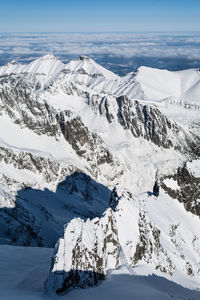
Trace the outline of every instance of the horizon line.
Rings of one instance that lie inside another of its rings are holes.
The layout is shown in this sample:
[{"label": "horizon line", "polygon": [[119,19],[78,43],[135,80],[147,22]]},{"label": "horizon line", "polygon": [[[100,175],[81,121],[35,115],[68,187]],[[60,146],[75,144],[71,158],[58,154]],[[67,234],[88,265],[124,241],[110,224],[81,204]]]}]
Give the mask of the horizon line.
[{"label": "horizon line", "polygon": [[0,31],[0,33],[5,33],[3,34],[10,33],[14,33],[12,34],[20,33],[24,33],[28,34],[33,33],[39,33],[41,34],[52,33],[50,34],[59,33],[73,34],[78,33],[88,34],[109,33],[200,33],[200,30],[161,30],[163,31],[157,30],[139,30],[135,31]]}]

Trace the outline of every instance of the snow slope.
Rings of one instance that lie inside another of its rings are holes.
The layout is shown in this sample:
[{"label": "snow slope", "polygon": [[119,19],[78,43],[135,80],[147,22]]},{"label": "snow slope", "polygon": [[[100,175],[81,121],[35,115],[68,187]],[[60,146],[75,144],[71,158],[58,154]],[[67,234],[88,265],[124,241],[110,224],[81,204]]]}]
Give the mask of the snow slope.
[{"label": "snow slope", "polygon": [[[118,93],[128,94],[129,97],[134,98],[141,98],[141,94],[144,100],[153,101],[160,101],[169,97],[175,97],[173,98],[183,99],[190,103],[190,102],[198,104],[199,102],[200,76],[199,70],[194,69],[179,71],[172,71],[156,69],[142,66],[137,71],[135,75],[131,81],[131,76],[129,76],[124,78],[124,83],[120,89],[119,89]],[[136,86],[139,85],[139,89],[137,91]]]},{"label": "snow slope", "polygon": [[[92,286],[101,279],[109,269],[116,269],[125,263],[130,274],[135,274],[135,270],[142,264],[144,268],[150,266],[153,273],[171,280],[188,288],[199,289],[199,262],[200,256],[199,247],[200,243],[199,232],[199,217],[187,212],[182,204],[172,198],[162,190],[158,197],[146,193],[133,196],[118,185],[117,185],[113,193],[112,203],[110,202],[112,208],[107,209],[102,217],[91,220],[84,221],[79,218],[71,221],[65,229],[64,237],[59,240],[53,266],[46,285],[49,292],[55,291],[59,293],[68,289],[72,286],[79,287]],[[76,282],[77,271],[80,278]]]},{"label": "snow slope", "polygon": [[[114,297],[121,296],[126,288],[126,298],[133,297],[144,299],[148,295],[152,295],[152,299],[168,299],[172,293],[173,297],[196,297],[195,292],[190,296],[190,292],[174,284],[171,280],[188,288],[197,288],[199,284],[199,197],[198,159],[200,155],[199,109],[200,81],[200,70],[189,70],[174,72],[142,67],[122,78],[102,67],[88,57],[83,57],[64,64],[49,54],[26,65],[21,65],[16,62],[0,67],[0,244],[53,247],[59,237],[62,245],[67,239],[67,248],[63,247],[59,248],[60,267],[54,270],[68,272],[75,261],[77,270],[81,270],[86,262],[73,255],[74,245],[77,252],[80,245],[77,241],[82,234],[84,238],[81,245],[92,258],[96,254],[95,242],[100,245],[105,241],[106,249],[103,254],[100,246],[97,253],[104,264],[101,270],[103,275],[109,273],[106,281],[101,285],[90,290],[70,292],[77,299],[91,298],[100,291]],[[19,278],[28,288],[26,297],[46,297],[41,293],[41,284],[36,279],[35,285],[40,291],[30,290],[29,272],[32,278],[43,269],[38,267],[34,271],[26,258],[26,263]],[[130,201],[122,200],[117,211],[112,212],[109,206],[111,190],[118,183],[131,194]],[[33,256],[33,263],[38,264],[40,250],[9,247],[8,254],[22,249],[19,255]],[[150,196],[156,179],[163,179],[164,187],[159,197]],[[161,276],[161,271],[166,280],[155,277],[134,277],[133,273],[139,275],[156,274]],[[112,226],[107,229],[107,221],[115,220],[117,233],[112,231]],[[109,245],[108,230],[117,240],[116,245]],[[41,257],[50,255],[51,250],[41,249]],[[16,286],[12,286],[13,291],[17,289],[24,286],[16,280]],[[95,271],[97,261],[88,259]],[[124,282],[125,288],[118,287],[120,280]],[[75,233],[71,235],[70,226],[74,227]],[[111,286],[114,290],[113,294],[107,291]],[[138,288],[134,289],[130,288],[133,282]],[[9,287],[5,285],[6,289],[0,291],[5,294]],[[63,259],[64,252],[70,254]],[[145,252],[140,248],[143,242]],[[140,287],[149,286],[145,291]],[[97,226],[96,221],[100,223],[102,227]],[[41,275],[41,280],[48,276]],[[160,283],[163,289],[157,288]]]},{"label": "snow slope", "polygon": [[[0,298],[4,300],[25,300],[66,299],[78,300],[85,299],[90,300],[97,299],[102,299],[102,297],[106,300],[113,299],[120,300],[124,299],[151,300],[168,300],[173,299],[177,300],[181,298],[186,300],[190,298],[196,300],[200,297],[199,292],[187,289],[166,279],[152,275],[143,274],[144,272],[142,266],[136,270],[138,276],[131,276],[125,265],[117,270],[109,272],[106,281],[96,287],[84,290],[74,290],[63,296],[49,296],[44,293],[44,287],[43,283],[48,273],[52,253],[53,249],[7,246],[0,246]],[[150,268],[147,273],[151,274]]]},{"label": "snow slope", "polygon": [[54,56],[52,54],[48,54],[44,56],[40,58],[39,58],[27,65],[22,65],[14,61],[11,62],[6,65],[0,67],[0,76],[11,76],[15,75],[20,76],[26,76],[29,80],[33,81],[37,75],[37,83],[38,83],[43,87],[52,80],[64,69],[65,65],[61,62]]}]

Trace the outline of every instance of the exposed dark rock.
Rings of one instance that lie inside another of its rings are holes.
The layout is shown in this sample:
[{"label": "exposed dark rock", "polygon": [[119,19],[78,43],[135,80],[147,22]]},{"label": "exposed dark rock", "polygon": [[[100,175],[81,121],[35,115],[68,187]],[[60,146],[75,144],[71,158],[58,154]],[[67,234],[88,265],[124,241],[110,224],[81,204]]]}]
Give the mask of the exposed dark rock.
[{"label": "exposed dark rock", "polygon": [[159,196],[160,184],[159,180],[156,180],[154,185],[153,188],[153,195],[157,197]]},{"label": "exposed dark rock", "polygon": [[184,204],[185,209],[196,215],[200,216],[200,200],[199,202],[200,196],[200,178],[197,178],[190,174],[185,164],[183,167],[178,168],[177,173],[175,174],[170,176],[166,176],[165,178],[172,179],[178,183],[179,189],[173,189],[169,187],[163,182],[162,184],[162,188],[173,198]]},{"label": "exposed dark rock", "polygon": [[[116,99],[118,106],[118,118],[119,122],[125,129],[129,129],[135,137],[141,137],[152,142],[156,145],[160,147],[168,148],[172,148],[183,153],[189,154],[195,157],[200,156],[200,139],[197,135],[192,132],[186,134],[183,129],[174,122],[171,121],[159,111],[156,107],[144,104],[138,101],[131,100],[125,96],[121,96]],[[184,136],[180,140],[180,133]]]},{"label": "exposed dark rock", "polygon": [[12,165],[16,168],[19,169],[23,169],[31,171],[35,173],[41,174],[46,182],[49,182],[54,181],[57,179],[60,166],[58,162],[37,155],[33,155],[32,153],[21,151],[17,153],[10,149],[2,147],[0,147],[0,161],[4,162],[4,163]]},{"label": "exposed dark rock", "polygon": [[100,103],[99,108],[100,115],[105,115],[109,123],[111,123],[114,119],[114,117],[112,113],[110,113],[109,106],[109,102],[107,98],[105,97],[103,97]]},{"label": "exposed dark rock", "polygon": [[0,90],[0,97],[2,102],[1,107],[1,111],[5,111],[14,122],[22,127],[27,127],[32,130],[38,134],[46,134],[50,136],[57,136],[59,127],[56,121],[56,112],[53,107],[52,107],[47,103],[45,101],[41,102],[38,101],[36,96],[32,92],[30,88],[23,87],[18,83],[12,87],[5,87]]},{"label": "exposed dark rock", "polygon": [[175,269],[175,267],[173,263],[165,250],[162,246],[160,241],[160,237],[161,231],[153,224],[146,219],[144,212],[141,211],[139,215],[140,216],[139,225],[139,231],[140,241],[136,246],[136,250],[133,259],[133,265],[134,265],[139,261],[143,259],[145,262],[150,263],[153,257],[157,257],[157,261],[159,261],[159,256],[163,255],[165,262],[165,266],[160,265],[162,264],[157,264],[156,269],[158,269],[162,272],[172,274]]},{"label": "exposed dark rock", "polygon": [[112,209],[114,212],[118,204],[121,197],[121,195],[119,195],[118,189],[118,185],[116,185],[112,191],[110,199],[109,205]]},{"label": "exposed dark rock", "polygon": [[[59,240],[53,260],[50,273],[45,285],[48,292],[55,292],[59,294],[67,291],[71,288],[87,288],[95,285],[105,278],[106,272],[108,268],[108,264],[112,263],[114,268],[119,267],[119,254],[120,248],[116,223],[111,209],[109,209],[108,214],[105,216],[106,220],[101,223],[101,219],[96,219],[92,221],[91,228],[95,238],[91,240],[91,247],[88,248],[87,240],[83,239],[85,223],[79,219],[74,219],[65,230],[64,239]],[[68,242],[68,238],[74,234],[75,244],[70,250],[71,261],[70,262],[71,268],[68,270],[65,269],[65,249],[63,245]],[[63,265],[63,272],[55,271],[54,268],[58,262]],[[102,235],[97,235],[100,228],[102,229]]]},{"label": "exposed dark rock", "polygon": [[174,127],[174,130],[178,131],[178,127],[172,123],[163,115],[161,113],[158,109],[150,106],[141,104],[140,102],[131,100],[124,96],[122,96],[117,98],[117,102],[119,107],[118,116],[119,121],[122,126],[126,129],[130,129],[132,133],[135,137],[142,137],[148,140],[151,140],[155,145],[161,146],[165,148],[169,148],[173,146],[173,144],[169,137],[168,132],[170,130]]},{"label": "exposed dark rock", "polygon": [[110,152],[104,145],[102,139],[95,133],[90,132],[84,124],[79,116],[69,118],[71,117],[69,111],[64,111],[57,115],[57,120],[60,126],[62,132],[66,140],[70,143],[72,147],[79,156],[83,157],[89,161],[98,165],[104,164],[105,163],[109,164],[113,163],[113,156]]},{"label": "exposed dark rock", "polygon": [[101,281],[104,280],[105,276],[104,274],[100,274],[92,271],[70,270],[70,271],[66,273],[64,272],[60,274],[63,278],[62,286],[58,288],[55,292],[57,293],[55,294],[61,295],[65,293],[71,288],[80,288],[84,289],[90,287],[92,287]]}]

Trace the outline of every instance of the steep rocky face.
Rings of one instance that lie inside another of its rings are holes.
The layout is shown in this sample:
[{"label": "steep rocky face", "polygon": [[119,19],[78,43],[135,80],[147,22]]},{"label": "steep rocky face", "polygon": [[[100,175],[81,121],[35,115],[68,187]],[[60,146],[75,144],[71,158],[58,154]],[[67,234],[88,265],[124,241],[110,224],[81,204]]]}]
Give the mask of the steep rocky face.
[{"label": "steep rocky face", "polygon": [[172,261],[169,254],[167,252],[163,247],[161,243],[161,230],[146,217],[145,211],[140,211],[139,216],[139,241],[136,246],[132,264],[134,265],[138,263],[139,261],[143,260],[147,263],[151,263],[154,261],[156,270],[157,268],[162,272],[169,273],[171,276],[176,269],[175,265]]},{"label": "steep rocky face", "polygon": [[[118,113],[118,118],[120,123],[125,129],[129,129],[135,137],[142,137],[152,142],[160,147],[169,148],[173,147],[180,152],[189,151],[196,155],[195,139],[189,132],[187,133],[179,126],[175,123],[166,118],[157,108],[144,104],[142,104],[138,101],[134,101],[124,96],[121,96],[116,99],[119,108]],[[199,143],[199,139],[197,136],[196,143]],[[182,140],[184,135],[184,141]]]},{"label": "steep rocky face", "polygon": [[2,162],[9,166],[9,165],[14,167],[16,169],[21,170],[25,170],[33,172],[36,174],[37,173],[42,176],[43,180],[48,183],[57,181],[59,170],[60,170],[60,166],[59,162],[54,160],[43,157],[24,151],[14,151],[8,148],[2,147],[0,147],[0,162]]},{"label": "steep rocky face", "polygon": [[[2,76],[1,83],[1,89],[2,109],[6,111],[14,121],[22,126],[26,126],[39,134],[46,134],[56,136],[60,134],[57,120],[61,120],[59,115],[56,119],[57,112],[48,102],[48,96],[59,94],[61,89],[66,95],[75,96],[81,96],[94,113],[102,115],[106,117],[109,123],[111,123],[118,119],[120,124],[126,129],[129,129],[135,137],[142,137],[154,143],[160,147],[169,148],[173,147],[177,150],[183,152],[188,151],[188,146],[195,155],[199,155],[197,144],[199,144],[199,140],[198,136],[186,131],[175,123],[166,118],[155,106],[146,105],[125,96],[115,97],[114,87],[113,90],[113,97],[108,97],[106,91],[101,87],[102,96],[96,94],[95,86],[99,86],[96,80],[99,76],[105,80],[115,81],[119,79],[88,58],[81,57],[77,63],[72,62],[65,68],[60,69],[59,76],[55,76],[55,80],[49,80],[48,84],[42,90],[42,86],[38,87],[35,83],[38,79],[39,74],[35,73],[31,78],[29,72],[20,74],[13,74]],[[96,78],[90,82],[90,77]],[[55,60],[52,57],[46,59]],[[12,111],[15,106],[15,113]],[[85,71],[80,73],[80,69]],[[65,112],[61,113],[64,117]],[[61,127],[63,128],[63,121]]]},{"label": "steep rocky face", "polygon": [[[75,288],[85,288],[96,284],[105,277],[107,268],[116,268],[119,264],[119,244],[116,225],[112,210],[110,209],[102,219],[94,219],[91,223],[89,220],[85,222],[80,219],[74,219],[65,230],[64,238],[59,240],[53,263],[51,272],[45,286],[49,292],[61,293],[72,287]],[[102,232],[102,239],[99,241],[99,236]],[[87,236],[89,233],[90,239],[88,240]]]},{"label": "steep rocky face", "polygon": [[37,99],[37,96],[33,92],[33,91],[30,87],[26,88],[18,83],[19,87],[15,86],[7,87],[7,85],[0,89],[0,94],[1,104],[0,102],[1,114],[5,112],[10,118],[14,123],[19,124],[22,128],[27,127],[32,130],[38,134],[45,134],[49,135],[54,136],[58,133],[58,125],[56,121],[56,111],[49,104],[44,101],[40,103]]},{"label": "steep rocky face", "polygon": [[168,136],[168,132],[172,127],[171,122],[167,120],[167,118],[161,114],[159,110],[154,108],[147,105],[142,105],[137,101],[131,101],[127,98],[122,96],[117,99],[119,107],[119,121],[122,126],[126,129],[130,129],[133,135],[137,137],[142,136],[148,140],[150,140],[156,144],[156,145],[161,146],[168,148],[172,146],[172,141],[168,139],[167,134]]},{"label": "steep rocky face", "polygon": [[91,133],[88,129],[83,123],[80,116],[71,117],[73,114],[69,111],[64,111],[57,115],[57,119],[60,126],[62,132],[66,140],[70,143],[72,147],[78,155],[85,158],[86,160],[91,161],[91,163],[97,166],[105,163],[109,164],[113,164],[113,156],[107,148],[103,146],[103,142],[101,138],[95,133]]},{"label": "steep rocky face", "polygon": [[[125,96],[115,97],[115,93],[111,96],[103,92],[99,95],[90,85],[90,90],[86,81],[77,77],[77,80],[71,80],[78,76],[80,67],[79,62],[76,68],[72,63],[69,68],[61,68],[56,76],[51,75],[45,86],[42,83],[41,74],[26,72],[2,75],[0,82],[0,100],[1,113],[8,115],[13,122],[20,125],[21,128],[28,128],[38,134],[52,136],[59,139],[62,134],[71,145],[73,149],[78,155],[91,161],[92,168],[94,164],[99,165],[105,163],[109,164],[113,162],[113,155],[104,143],[103,139],[95,132],[89,128],[84,123],[81,113],[76,113],[77,105],[73,106],[73,102],[77,102],[76,97],[82,98],[82,106],[84,103],[93,114],[105,118],[111,126],[117,122],[126,130],[130,130],[134,137],[141,137],[151,142],[160,147],[169,148],[173,148],[184,154],[189,152],[198,155],[198,148],[199,140],[198,135],[194,136],[191,132],[170,121],[154,106],[147,105],[135,100],[131,100]],[[89,70],[83,75],[89,78],[91,74],[100,74],[96,65],[88,59],[84,60],[80,59],[80,65]],[[51,103],[51,97],[56,97],[59,104],[59,99],[63,93],[67,97],[72,97],[69,105],[69,109],[57,108],[55,102]],[[106,81],[110,73],[102,70],[101,75]],[[94,149],[97,149],[98,154],[93,156]],[[117,80],[114,76],[111,80]],[[40,87],[37,85],[41,82]],[[50,75],[42,75],[47,77]],[[38,84],[34,83],[38,80]]]},{"label": "steep rocky face", "polygon": [[[49,291],[55,291],[60,294],[73,287],[82,287],[93,286],[106,277],[107,271],[125,264],[131,275],[134,271],[134,267],[138,265],[151,266],[156,274],[167,274],[172,277],[176,272],[181,275],[198,278],[200,269],[199,206],[199,178],[187,167],[180,167],[185,161],[199,157],[199,126],[198,103],[190,103],[194,93],[189,94],[186,106],[186,99],[179,105],[178,95],[175,102],[161,97],[172,92],[170,84],[167,92],[165,87],[152,89],[151,77],[141,78],[141,70],[122,78],[104,69],[89,58],[84,57],[64,65],[53,57],[48,55],[26,66],[15,62],[0,69],[0,234],[0,244],[53,247],[58,238],[64,236],[58,242],[49,277],[45,285]],[[165,178],[158,193],[152,193],[156,178]],[[197,74],[192,71],[188,75],[194,75],[192,86],[197,80]],[[182,119],[187,109],[186,120]],[[181,117],[176,118],[182,108]],[[109,189],[119,182],[111,192]]]},{"label": "steep rocky face", "polygon": [[117,223],[112,208],[116,207],[119,200],[128,193],[121,191],[119,186],[116,186],[111,195],[110,202],[111,207],[104,214],[102,218],[96,218],[91,221],[87,220],[86,222],[80,218],[72,220],[66,228],[65,230],[63,239],[60,239],[55,249],[55,255],[53,259],[50,273],[48,279],[45,284],[46,288],[49,293],[54,292],[60,294],[71,288],[85,288],[97,284],[99,281],[104,279],[107,270],[111,268],[117,268],[120,263],[120,247],[118,234]]},{"label": "steep rocky face", "polygon": [[[59,240],[48,279],[46,282],[46,288],[50,293],[55,292],[59,294],[65,292],[71,288],[83,288],[97,284],[99,280],[103,279],[109,269],[115,269],[121,265],[125,265],[131,274],[134,273],[134,267],[138,264],[149,264],[154,267],[155,272],[172,275],[176,272],[180,272],[186,276],[199,276],[199,261],[200,255],[198,247],[200,240],[198,236],[198,228],[194,228],[199,222],[199,217],[194,218],[185,211],[180,209],[181,205],[180,203],[165,195],[163,189],[158,197],[143,195],[133,197],[128,191],[124,191],[118,184],[112,192],[111,197],[110,204],[114,210],[110,208],[106,210],[102,218],[96,218],[90,221],[84,221],[80,219],[73,219],[65,229],[64,237]],[[160,207],[164,205],[169,207],[169,211],[160,211]],[[182,224],[178,223],[183,216],[186,218]],[[181,214],[175,219],[177,212]],[[188,229],[188,222],[190,222],[190,229]],[[197,260],[192,260],[195,256]]]},{"label": "steep rocky face", "polygon": [[178,169],[176,174],[169,176],[165,177],[165,178],[162,184],[163,189],[173,198],[176,199],[182,203],[183,203],[186,210],[198,216],[200,216],[200,178],[195,176],[191,173],[190,168],[189,170],[186,163],[185,165],[179,168]]}]

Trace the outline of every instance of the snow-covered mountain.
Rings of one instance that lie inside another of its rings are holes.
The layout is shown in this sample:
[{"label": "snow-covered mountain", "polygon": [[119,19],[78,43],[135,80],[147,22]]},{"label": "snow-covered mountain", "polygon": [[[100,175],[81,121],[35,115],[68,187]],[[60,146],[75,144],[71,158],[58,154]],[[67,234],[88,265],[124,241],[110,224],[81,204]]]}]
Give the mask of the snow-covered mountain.
[{"label": "snow-covered mountain", "polygon": [[[14,61],[0,68],[0,244],[28,246],[53,247],[59,238],[56,253],[46,285],[48,291],[65,291],[69,287],[80,287],[91,286],[104,278],[109,270],[125,265],[130,275],[139,266],[156,274],[165,276],[188,287],[197,288],[200,265],[199,241],[200,237],[198,231],[200,211],[199,202],[200,175],[198,171],[200,150],[199,112],[200,104],[200,71],[194,69],[176,72],[140,67],[137,72],[120,77],[99,65],[88,57],[82,57],[64,64],[52,55],[48,54],[26,65],[21,65]],[[158,198],[152,192],[156,180],[160,181],[160,192]]]},{"label": "snow-covered mountain", "polygon": [[[199,232],[199,216],[195,216],[185,210],[184,206],[161,190],[160,195],[157,197],[143,193],[135,197],[117,185],[114,190],[112,195],[110,204],[112,208],[108,208],[105,212],[102,218],[97,218],[85,221],[80,218],[73,219],[65,229],[64,236],[58,243],[54,263],[46,285],[50,292],[53,288],[58,294],[72,287],[80,287],[82,288],[95,285],[98,281],[104,279],[108,270],[117,269],[122,265],[126,266],[130,275],[136,274],[134,270],[139,266],[149,265],[159,275],[164,273],[180,280],[179,276],[186,281],[188,276],[192,277],[194,287],[199,288],[199,262],[200,254],[199,247],[200,243]],[[165,179],[164,183],[171,187],[176,190],[178,186],[177,182]]]}]

